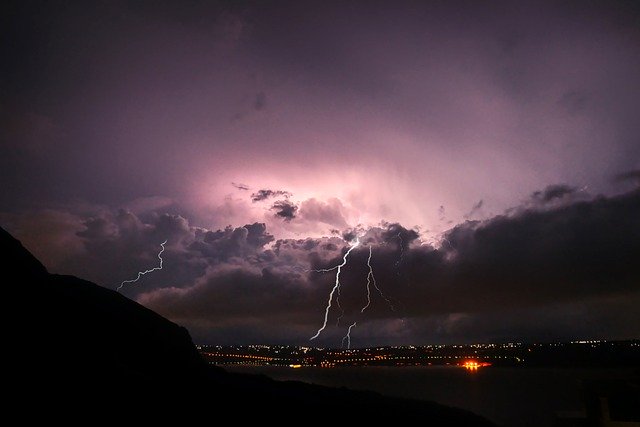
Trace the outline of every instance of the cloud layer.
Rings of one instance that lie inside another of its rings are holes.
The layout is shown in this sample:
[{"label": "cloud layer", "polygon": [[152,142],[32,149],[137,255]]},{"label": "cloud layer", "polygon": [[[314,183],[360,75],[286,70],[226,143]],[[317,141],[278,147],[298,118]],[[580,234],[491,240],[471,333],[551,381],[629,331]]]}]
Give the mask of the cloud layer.
[{"label": "cloud layer", "polygon": [[[42,249],[45,253],[56,252],[64,242],[74,248],[54,269],[76,273],[110,287],[157,263],[159,244],[167,239],[163,269],[144,277],[142,281],[126,285],[122,292],[189,328],[199,342],[266,342],[303,343],[320,327],[329,292],[335,281],[335,272],[317,272],[337,265],[356,236],[361,244],[351,252],[341,276],[340,307],[331,311],[329,326],[318,343],[337,346],[344,327],[357,319],[359,327],[353,331],[354,343],[364,344],[398,342],[450,342],[458,340],[523,339],[555,339],[585,335],[623,338],[640,334],[638,318],[632,302],[640,302],[640,272],[635,261],[640,255],[640,189],[617,196],[567,200],[559,205],[556,200],[574,191],[558,185],[531,194],[532,202],[490,219],[463,222],[442,234],[438,244],[424,242],[418,231],[393,223],[343,230],[341,235],[317,238],[276,239],[262,222],[215,230],[194,227],[180,215],[98,210],[82,220],[80,214],[43,212],[44,217],[61,225],[50,229],[47,242],[61,242]],[[365,312],[368,247],[377,284],[389,302],[373,291],[371,305]],[[77,223],[79,230],[63,225]],[[341,315],[341,326],[333,326]],[[22,232],[30,227],[25,221]]]}]

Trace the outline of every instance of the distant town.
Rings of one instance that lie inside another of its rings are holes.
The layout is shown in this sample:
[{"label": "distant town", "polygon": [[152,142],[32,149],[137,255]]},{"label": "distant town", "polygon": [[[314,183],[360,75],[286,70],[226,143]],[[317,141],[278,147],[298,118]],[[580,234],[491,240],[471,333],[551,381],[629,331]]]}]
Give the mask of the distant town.
[{"label": "distant town", "polygon": [[388,346],[353,349],[330,349],[296,346],[264,345],[234,346],[198,346],[199,351],[210,364],[219,365],[270,366],[284,366],[293,368],[312,367],[328,368],[354,366],[434,366],[451,365],[473,370],[491,366],[519,366],[523,367],[544,366],[640,366],[640,340],[613,341],[597,340],[547,343],[523,343],[519,342],[492,344],[401,346]]}]

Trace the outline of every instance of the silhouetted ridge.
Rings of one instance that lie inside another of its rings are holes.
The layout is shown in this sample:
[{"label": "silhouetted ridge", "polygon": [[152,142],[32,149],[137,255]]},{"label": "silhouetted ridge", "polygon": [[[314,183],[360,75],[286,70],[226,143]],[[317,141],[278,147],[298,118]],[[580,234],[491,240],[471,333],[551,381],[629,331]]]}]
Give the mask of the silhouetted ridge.
[{"label": "silhouetted ridge", "polygon": [[45,267],[22,245],[20,241],[16,239],[0,226],[0,247],[2,255],[0,258],[1,271],[5,274],[15,274],[20,277],[32,279],[46,277],[48,273]]},{"label": "silhouetted ridge", "polygon": [[31,361],[31,373],[40,378],[68,381],[74,380],[73,372],[83,372],[76,379],[82,382],[92,382],[94,378],[111,381],[126,381],[133,377],[149,382],[176,381],[189,381],[201,377],[208,368],[192,342],[187,330],[116,292],[75,277],[48,274],[44,266],[23,247],[21,243],[0,227],[0,250],[3,255],[1,272],[6,277],[12,277],[14,283],[7,284],[23,305],[19,339],[25,340],[27,347],[21,346],[21,359]]}]

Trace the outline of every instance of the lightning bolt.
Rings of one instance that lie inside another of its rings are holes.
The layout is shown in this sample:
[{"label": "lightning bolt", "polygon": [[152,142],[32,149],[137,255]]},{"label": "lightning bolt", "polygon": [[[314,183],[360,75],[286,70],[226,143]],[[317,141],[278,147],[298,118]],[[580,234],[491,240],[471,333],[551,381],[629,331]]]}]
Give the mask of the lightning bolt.
[{"label": "lightning bolt", "polygon": [[336,304],[340,311],[340,315],[337,317],[336,322],[336,326],[340,326],[340,322],[343,317],[345,313],[343,308],[340,302],[341,288],[342,287],[338,287],[336,296],[335,300]]},{"label": "lightning bolt", "polygon": [[[336,291],[336,297],[335,301],[338,308],[340,309],[341,313],[337,318],[336,322],[336,326],[340,326],[340,321],[344,315],[344,310],[340,303],[340,297],[341,289],[338,284]],[[345,265],[347,263],[343,263],[345,264],[335,266],[327,269],[320,269],[306,270],[307,272],[311,271],[319,273],[324,273],[333,271]],[[345,254],[345,256],[347,255],[349,254]],[[330,305],[330,300],[329,303]]]},{"label": "lightning bolt", "polygon": [[372,247],[373,246],[369,245],[369,255],[367,261],[367,265],[369,269],[367,276],[367,302],[365,306],[361,310],[362,314],[370,306],[371,302],[371,284],[377,290],[380,295],[387,303],[392,311],[396,311],[394,307],[390,300],[386,297],[382,291],[377,285],[373,270],[371,263],[372,253]]},{"label": "lightning bolt", "polygon": [[403,259],[404,251],[404,245],[403,240],[401,234],[401,232],[399,232],[396,237],[397,239],[398,237],[400,244],[399,242],[400,250],[399,259],[396,261],[395,266],[397,271],[397,275],[400,275],[399,267]]},{"label": "lightning bolt", "polygon": [[[340,303],[340,297],[341,289],[338,284],[338,287],[333,289],[336,291],[336,296],[335,301],[338,308],[340,309],[341,313],[337,318],[336,322],[336,326],[340,326],[340,321],[344,315],[344,310]],[[320,269],[306,270],[307,272],[311,271],[319,273],[324,273],[333,271],[339,269],[347,263],[343,263],[327,269]],[[332,302],[330,298],[329,304]],[[349,255],[347,253],[345,256]],[[339,275],[339,271],[337,274]]]},{"label": "lightning bolt", "polygon": [[351,336],[350,336],[352,328],[356,326],[357,323],[354,321],[349,327],[346,335],[345,335],[342,340],[342,344],[343,348],[344,346],[345,339],[347,342],[347,349],[350,349],[351,345]]},{"label": "lightning bolt", "polygon": [[331,308],[333,299],[337,291],[339,295],[340,283],[340,276],[341,270],[347,263],[348,257],[352,250],[356,248],[360,243],[358,238],[356,238],[355,242],[351,243],[351,245],[344,255],[342,263],[335,266],[329,269],[313,270],[319,272],[328,272],[336,270],[335,283],[330,293],[325,311],[324,320],[323,324],[318,330],[316,334],[309,339],[311,340],[315,340],[326,327],[328,320],[328,316]]},{"label": "lightning bolt", "polygon": [[118,291],[127,283],[132,283],[136,282],[143,276],[154,271],[162,270],[163,266],[163,261],[162,254],[165,249],[165,244],[168,243],[166,239],[161,245],[161,249],[157,256],[160,262],[158,267],[155,267],[151,269],[139,272],[136,278],[131,280],[124,280],[116,290]]}]

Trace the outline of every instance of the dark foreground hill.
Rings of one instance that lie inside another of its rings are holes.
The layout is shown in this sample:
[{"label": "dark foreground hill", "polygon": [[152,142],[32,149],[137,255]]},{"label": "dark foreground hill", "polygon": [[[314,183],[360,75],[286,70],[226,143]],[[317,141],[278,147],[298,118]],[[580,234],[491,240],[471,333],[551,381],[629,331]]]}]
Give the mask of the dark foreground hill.
[{"label": "dark foreground hill", "polygon": [[5,312],[17,312],[7,323],[11,332],[5,348],[10,357],[5,366],[5,377],[12,377],[10,382],[4,381],[5,391],[10,391],[12,402],[26,408],[25,416],[34,412],[49,418],[77,419],[79,415],[89,424],[115,416],[135,416],[149,421],[192,420],[244,424],[251,421],[280,422],[284,425],[324,422],[416,421],[431,426],[492,426],[490,422],[469,412],[432,403],[385,397],[375,393],[330,388],[294,382],[277,382],[262,376],[231,374],[219,368],[208,366],[199,355],[186,330],[118,293],[72,276],[53,275],[14,238],[0,227],[0,270],[7,293],[4,298]]}]

